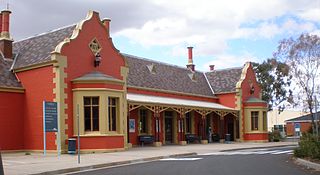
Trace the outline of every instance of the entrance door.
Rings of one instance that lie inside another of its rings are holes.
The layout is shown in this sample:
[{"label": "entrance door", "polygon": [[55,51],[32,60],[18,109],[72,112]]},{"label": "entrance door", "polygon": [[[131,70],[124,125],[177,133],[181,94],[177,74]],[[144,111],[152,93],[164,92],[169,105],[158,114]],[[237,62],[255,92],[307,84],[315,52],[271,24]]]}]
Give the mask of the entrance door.
[{"label": "entrance door", "polygon": [[167,111],[166,113],[165,111],[165,142],[166,144],[170,144],[173,143],[173,119],[172,112]]},{"label": "entrance door", "polygon": [[233,121],[229,121],[228,124],[227,128],[228,126],[227,130],[228,128],[228,133],[229,133],[231,137],[231,141],[234,141],[234,122]]}]

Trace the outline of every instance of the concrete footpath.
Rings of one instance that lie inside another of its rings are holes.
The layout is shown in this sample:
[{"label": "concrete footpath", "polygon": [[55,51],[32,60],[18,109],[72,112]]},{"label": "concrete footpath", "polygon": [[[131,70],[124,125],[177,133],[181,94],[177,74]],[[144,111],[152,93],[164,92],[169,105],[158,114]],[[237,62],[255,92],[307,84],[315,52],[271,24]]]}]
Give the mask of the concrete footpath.
[{"label": "concrete footpath", "polygon": [[168,157],[183,156],[187,156],[205,153],[209,153],[229,150],[233,150],[253,148],[260,148],[277,147],[293,145],[297,145],[297,142],[272,142],[268,143],[231,143],[229,144],[217,143],[202,145],[204,144],[190,144],[185,146],[175,145],[156,147],[149,146],[141,147],[135,147],[128,150],[119,152],[86,154],[81,154],[81,162],[79,165],[77,155],[72,155],[64,154],[59,157],[55,154],[48,154],[45,156],[39,153],[31,153],[31,155],[27,155],[24,153],[2,153],[2,156],[5,175],[40,174],[59,174],[83,170],[127,164],[155,160]]}]

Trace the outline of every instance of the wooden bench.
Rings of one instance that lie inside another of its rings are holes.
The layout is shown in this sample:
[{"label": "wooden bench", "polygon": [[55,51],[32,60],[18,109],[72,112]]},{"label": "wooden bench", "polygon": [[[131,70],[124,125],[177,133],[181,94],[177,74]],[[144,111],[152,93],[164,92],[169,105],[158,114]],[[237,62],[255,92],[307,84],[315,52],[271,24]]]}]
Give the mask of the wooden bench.
[{"label": "wooden bench", "polygon": [[154,141],[154,136],[150,135],[141,135],[138,137],[140,144],[141,142],[141,144],[143,147],[145,143],[153,143]]}]

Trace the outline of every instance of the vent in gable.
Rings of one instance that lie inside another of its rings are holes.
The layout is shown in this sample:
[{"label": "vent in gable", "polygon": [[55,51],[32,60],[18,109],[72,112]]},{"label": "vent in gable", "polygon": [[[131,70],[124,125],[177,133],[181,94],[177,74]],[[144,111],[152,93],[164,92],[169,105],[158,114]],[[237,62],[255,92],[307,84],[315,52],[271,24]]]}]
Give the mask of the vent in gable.
[{"label": "vent in gable", "polygon": [[191,80],[195,82],[196,80],[196,76],[194,72],[190,73],[188,75]]},{"label": "vent in gable", "polygon": [[155,74],[156,72],[155,65],[152,63],[151,65],[147,65],[147,67],[150,72],[150,73]]}]

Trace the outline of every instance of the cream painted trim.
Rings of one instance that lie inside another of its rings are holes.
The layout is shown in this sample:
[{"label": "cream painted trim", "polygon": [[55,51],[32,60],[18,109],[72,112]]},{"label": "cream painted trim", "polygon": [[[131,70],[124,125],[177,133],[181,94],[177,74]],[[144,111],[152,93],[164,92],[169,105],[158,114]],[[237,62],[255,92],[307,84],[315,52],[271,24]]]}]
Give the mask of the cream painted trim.
[{"label": "cream painted trim", "polygon": [[[103,91],[99,90],[83,91],[80,90],[78,91],[73,92],[73,99],[74,105],[73,109],[74,113],[74,121],[73,119],[74,127],[74,132],[73,130],[74,135],[76,135],[78,127],[76,118],[77,112],[77,105],[79,105],[80,130],[80,135],[87,135],[88,137],[93,136],[105,136],[109,135],[110,136],[115,135],[120,136],[126,136],[125,132],[126,130],[124,129],[126,121],[126,106],[122,105],[126,100],[124,97],[123,92],[118,92],[105,90]],[[84,129],[84,112],[83,97],[99,97],[99,131],[97,131],[90,133],[86,133]],[[109,131],[108,102],[109,97],[114,97],[118,99],[117,106],[117,130],[115,131]]]},{"label": "cream painted trim", "polygon": [[[101,134],[98,132],[97,132],[90,134],[91,133],[86,133],[82,135],[79,136],[82,137],[102,137],[111,136],[111,137],[113,136],[115,137],[120,136],[124,136],[124,134],[112,133]],[[77,135],[73,135],[73,137],[77,137]]]},{"label": "cream painted trim", "polygon": [[73,84],[83,84],[98,83],[106,83],[115,84],[124,85],[125,83],[124,81],[118,80],[72,80]]},{"label": "cream painted trim", "polygon": [[[265,108],[245,108],[244,111],[245,114],[244,115],[246,116],[245,121],[245,133],[261,133],[266,132],[268,131],[264,131],[263,128],[264,123],[263,118],[263,112],[265,112],[268,110]],[[252,130],[251,125],[252,124],[251,117],[251,112],[254,112],[252,111],[257,111],[258,113],[258,130]]]},{"label": "cream painted trim", "polygon": [[257,130],[258,131],[249,131],[245,133],[247,134],[266,134],[269,132],[265,131],[261,131]]},{"label": "cream painted trim", "polygon": [[45,67],[54,65],[56,62],[56,61],[51,60],[43,63],[36,64],[33,64],[29,66],[26,66],[18,68],[13,70],[14,73],[26,71],[35,69]]},{"label": "cream painted trim", "polygon": [[248,69],[251,64],[250,62],[247,62],[242,70],[241,76],[239,81],[238,81],[236,85],[236,89],[240,89],[241,87],[242,82],[243,82],[246,77]]},{"label": "cream painted trim", "polygon": [[215,93],[215,95],[227,94],[236,93],[238,91],[230,91],[228,92],[223,92]]},{"label": "cream painted trim", "polygon": [[[67,145],[65,141],[69,138],[68,137],[65,131],[68,129],[68,124],[64,121],[68,120],[68,114],[65,113],[66,109],[68,109],[66,102],[67,97],[68,97],[66,92],[64,91],[67,87],[65,80],[67,78],[67,74],[65,72],[65,68],[67,68],[67,57],[59,54],[51,54],[51,59],[54,64],[52,68],[53,73],[55,76],[52,81],[55,86],[53,89],[53,94],[55,95],[54,102],[58,102],[59,108],[59,112],[60,116],[58,126],[60,127],[60,131],[61,149],[63,151],[67,150]],[[55,141],[56,145],[57,143],[57,138]]]},{"label": "cream painted trim", "polygon": [[65,40],[61,42],[56,46],[54,51],[52,52],[55,53],[61,53],[62,49],[64,45],[70,43],[70,41],[76,39],[78,36],[85,22],[90,20],[93,17],[94,13],[98,13],[90,10],[87,14],[86,18],[78,23],[73,31],[73,32],[70,38],[63,39]]},{"label": "cream painted trim", "polygon": [[171,93],[175,94],[186,95],[191,96],[202,97],[214,99],[216,99],[219,97],[209,96],[201,95],[189,93],[185,93],[176,91],[165,90],[153,88],[140,87],[136,86],[128,86],[128,88],[133,88],[143,90],[158,92],[170,93],[173,94]]},{"label": "cream painted trim", "polygon": [[24,88],[12,87],[4,87],[0,86],[0,92],[9,92],[20,93],[24,93],[25,91],[25,89]]},{"label": "cream painted trim", "polygon": [[118,90],[106,88],[76,88],[71,90],[75,92],[78,91],[109,91],[123,93],[126,91],[122,90]]},{"label": "cream painted trim", "polygon": [[[165,107],[172,109],[175,108],[180,108],[185,106],[182,105],[173,105],[160,103],[142,102],[138,102],[134,101],[132,102],[129,100],[127,101],[131,104],[139,104],[144,106],[153,105],[157,105]],[[235,110],[222,109],[212,108],[208,108],[193,106],[187,106],[186,108],[194,110],[203,110],[212,111],[210,112],[209,113],[217,111],[224,111],[229,113],[233,112],[237,112],[239,111],[235,109]],[[200,114],[202,114],[198,112],[199,111],[195,111],[197,112]]]}]

